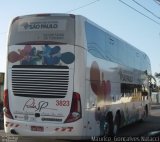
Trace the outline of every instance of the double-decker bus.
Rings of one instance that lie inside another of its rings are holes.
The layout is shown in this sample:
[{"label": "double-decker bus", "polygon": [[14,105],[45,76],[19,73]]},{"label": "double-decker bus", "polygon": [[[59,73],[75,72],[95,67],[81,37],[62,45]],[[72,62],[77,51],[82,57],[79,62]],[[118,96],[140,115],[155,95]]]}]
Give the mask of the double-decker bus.
[{"label": "double-decker bus", "polygon": [[4,99],[4,120],[5,132],[25,136],[56,136],[72,138],[72,136],[83,138],[95,136],[109,135],[116,134],[119,128],[136,121],[143,119],[148,115],[150,107],[149,104],[149,81],[148,76],[151,75],[151,68],[148,56],[143,52],[132,46],[123,40],[84,17],[79,15],[65,14],[36,14],[16,17],[11,23],[8,36],[8,53]]}]

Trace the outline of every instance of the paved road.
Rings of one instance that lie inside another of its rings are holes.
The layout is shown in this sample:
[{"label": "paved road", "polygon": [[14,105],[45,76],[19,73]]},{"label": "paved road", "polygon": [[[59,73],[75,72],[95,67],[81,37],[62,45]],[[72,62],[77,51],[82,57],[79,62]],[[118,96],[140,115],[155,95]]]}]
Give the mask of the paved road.
[{"label": "paved road", "polygon": [[152,108],[150,116],[145,120],[142,122],[137,122],[128,126],[125,127],[121,129],[120,130],[118,134],[118,136],[141,136],[145,135],[150,132],[153,131],[160,130],[160,105],[155,105],[157,104],[153,105],[152,104]]},{"label": "paved road", "polygon": [[[125,136],[143,136],[147,134],[148,132],[156,130],[160,130],[160,105],[152,105],[152,110],[150,115],[146,120],[142,122],[138,122],[125,127],[119,130],[118,137]],[[2,141],[3,142],[38,142],[36,141],[41,142],[67,142],[63,140],[54,140],[50,138],[46,139],[47,138],[38,138],[24,137],[26,138],[11,136],[13,135],[6,135],[3,130],[0,130],[0,134],[1,138],[0,142]]]}]

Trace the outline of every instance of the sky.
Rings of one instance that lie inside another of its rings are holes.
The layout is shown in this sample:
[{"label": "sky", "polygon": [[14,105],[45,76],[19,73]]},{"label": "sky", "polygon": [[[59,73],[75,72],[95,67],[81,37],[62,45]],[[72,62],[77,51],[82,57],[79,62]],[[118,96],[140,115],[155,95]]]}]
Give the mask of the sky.
[{"label": "sky", "polygon": [[23,15],[43,13],[68,13],[73,14],[82,15],[93,21],[107,30],[111,32],[132,45],[146,53],[149,57],[151,62],[152,74],[156,72],[160,73],[160,4],[156,3],[155,0],[33,0],[16,0],[12,1],[10,0],[1,1],[0,16],[0,72],[5,72],[6,68],[7,50],[7,34],[11,20],[15,17]]}]

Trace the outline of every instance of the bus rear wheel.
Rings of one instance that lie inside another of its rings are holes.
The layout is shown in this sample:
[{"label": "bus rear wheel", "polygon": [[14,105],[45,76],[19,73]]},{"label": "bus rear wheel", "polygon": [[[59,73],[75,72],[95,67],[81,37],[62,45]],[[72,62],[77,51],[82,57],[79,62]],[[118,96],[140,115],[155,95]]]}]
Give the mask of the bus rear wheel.
[{"label": "bus rear wheel", "polygon": [[107,136],[113,136],[114,133],[113,132],[114,125],[113,124],[113,117],[112,113],[108,113],[105,120],[104,129],[104,135]]},{"label": "bus rear wheel", "polygon": [[148,117],[148,106],[146,104],[145,109],[145,117]]},{"label": "bus rear wheel", "polygon": [[149,111],[148,113],[148,107],[147,104],[144,108],[144,113],[142,117],[140,118],[139,122],[141,122],[145,121],[149,114],[148,115]]},{"label": "bus rear wheel", "polygon": [[116,135],[120,127],[121,121],[121,116],[119,112],[117,112],[114,120],[113,130],[113,134]]}]

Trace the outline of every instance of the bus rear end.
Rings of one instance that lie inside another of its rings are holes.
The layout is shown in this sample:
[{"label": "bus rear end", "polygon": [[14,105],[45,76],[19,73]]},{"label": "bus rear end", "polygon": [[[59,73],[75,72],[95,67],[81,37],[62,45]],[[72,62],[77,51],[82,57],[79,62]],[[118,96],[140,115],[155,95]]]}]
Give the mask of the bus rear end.
[{"label": "bus rear end", "polygon": [[74,75],[75,53],[75,17],[71,15],[40,14],[42,15],[33,15],[18,17],[12,21],[10,28],[8,40],[8,57],[6,87],[4,96],[5,128],[5,132],[8,133],[17,134],[25,136],[75,136],[80,135],[81,132],[77,133],[81,127],[82,120],[81,119],[82,113],[80,92],[74,92]]}]

